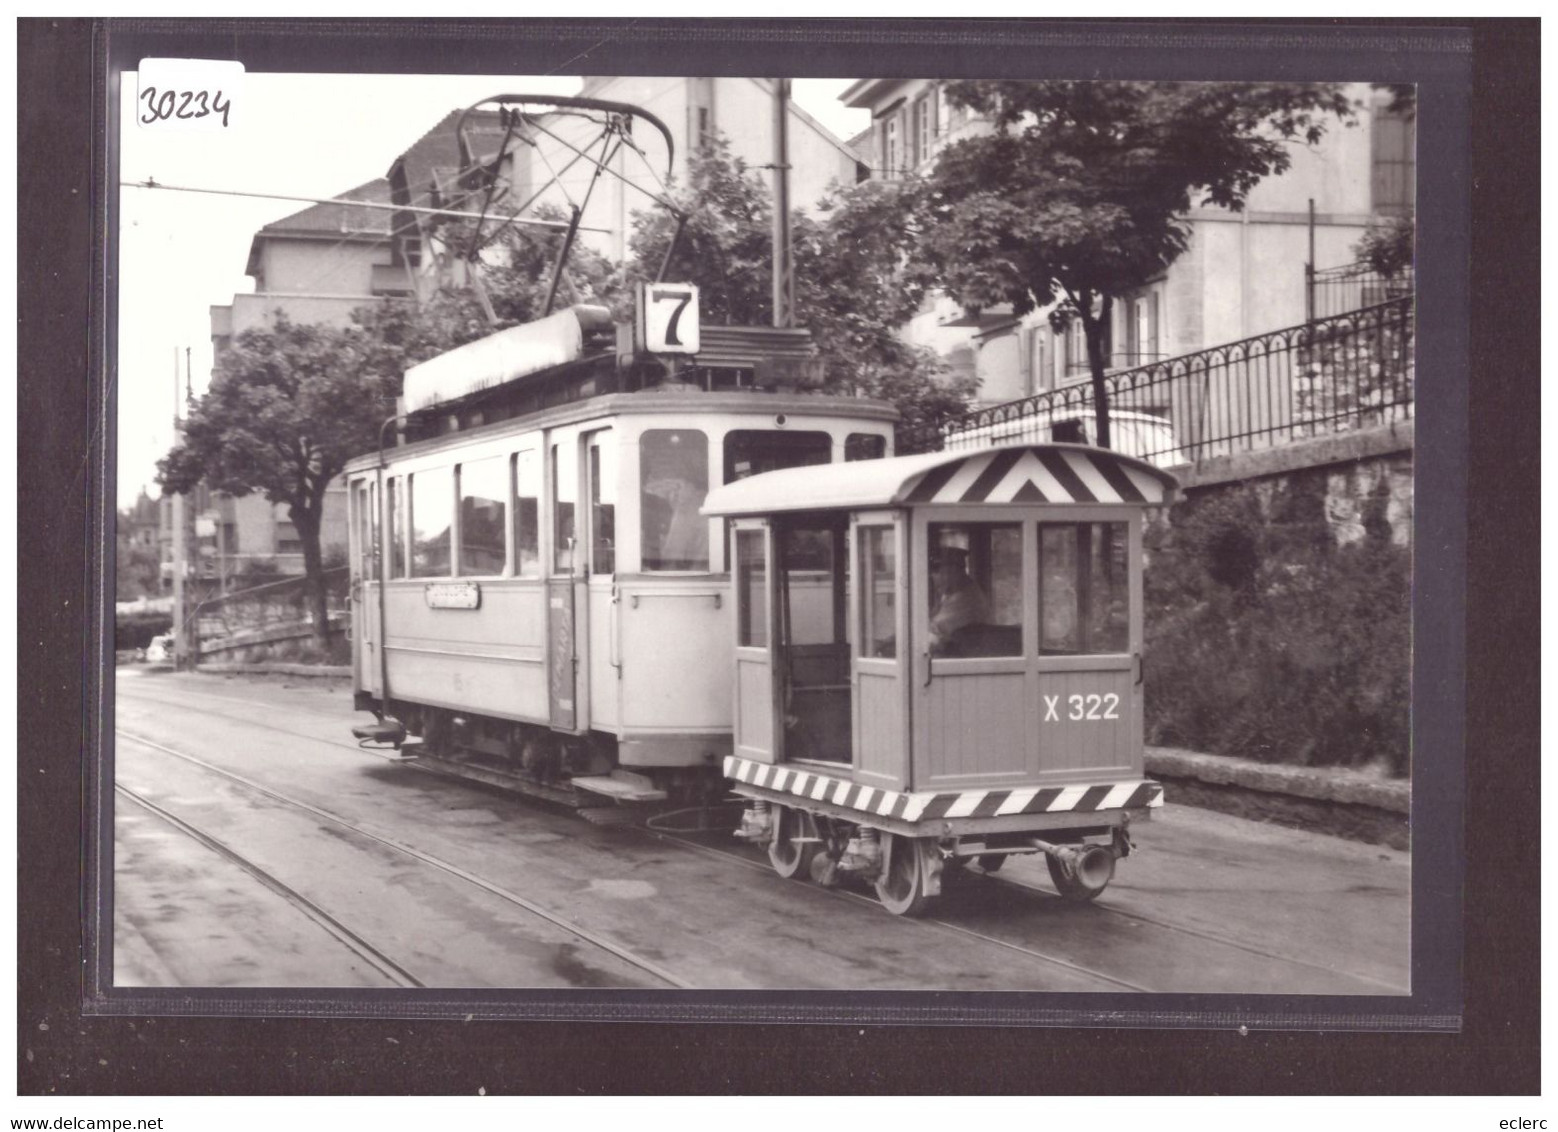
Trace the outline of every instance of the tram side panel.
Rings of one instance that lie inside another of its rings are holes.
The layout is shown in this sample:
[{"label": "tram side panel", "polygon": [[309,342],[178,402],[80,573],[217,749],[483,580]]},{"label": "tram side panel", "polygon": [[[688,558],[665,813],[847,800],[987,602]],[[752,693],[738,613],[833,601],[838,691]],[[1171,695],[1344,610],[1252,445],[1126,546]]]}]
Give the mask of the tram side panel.
[{"label": "tram side panel", "polygon": [[386,599],[389,631],[386,640],[391,697],[454,710],[476,712],[501,718],[546,722],[548,711],[545,601],[541,582],[515,579],[484,579],[479,583],[480,605],[473,609],[431,607],[428,596],[440,592],[422,580],[390,583]]},{"label": "tram side panel", "polygon": [[728,644],[732,630],[727,578],[717,575],[671,580],[624,579],[619,585],[615,614],[619,668],[612,672],[620,694],[620,761],[626,766],[713,765],[730,751],[731,709],[731,668]]}]

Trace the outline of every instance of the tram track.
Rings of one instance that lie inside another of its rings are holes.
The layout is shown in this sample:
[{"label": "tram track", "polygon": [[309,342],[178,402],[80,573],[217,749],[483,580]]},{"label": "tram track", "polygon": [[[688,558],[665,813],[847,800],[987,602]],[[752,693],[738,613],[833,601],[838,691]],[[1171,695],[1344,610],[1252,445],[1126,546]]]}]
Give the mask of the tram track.
[{"label": "tram track", "polygon": [[[1142,924],[1187,939],[1234,950],[1252,957],[1313,972],[1336,975],[1376,988],[1380,994],[1397,994],[1406,992],[1399,984],[1274,951],[1232,937],[1139,912],[1099,903],[1092,906],[1096,911],[1121,920]],[[994,936],[951,920],[932,917],[904,922],[950,932],[1094,979],[1098,979],[1125,990],[1146,991],[1154,989],[1087,966],[1053,956],[1011,940]],[[202,705],[196,708],[201,713],[279,734],[356,752],[417,768],[416,760],[303,731]],[[657,830],[636,824],[623,826],[650,838],[766,874],[772,872],[766,863],[736,851],[708,845],[671,830]],[[290,804],[298,805],[396,849],[415,855],[418,851],[354,827],[349,822],[273,792],[263,786],[179,751],[178,756]],[[1003,887],[1019,899],[1045,901],[1057,899],[1040,885],[1010,877],[972,871],[962,880]],[[843,889],[825,889],[809,884],[813,891],[881,912],[872,896]],[[249,700],[198,692],[197,697],[239,706],[253,706]],[[173,753],[150,739],[116,727],[116,732],[136,741]],[[339,723],[341,717],[301,707],[295,712]],[[676,986],[687,986],[665,972],[654,971],[656,977]],[[560,926],[585,936],[586,929],[554,920]],[[500,889],[497,894],[511,897],[524,908],[523,898]],[[143,697],[173,707],[176,703],[159,696]],[[462,877],[481,887],[488,883],[466,873]],[[438,861],[436,865],[461,876],[461,870]],[[544,917],[548,915],[534,906],[526,909]],[[175,706],[192,707],[187,699]]]},{"label": "tram track", "polygon": [[[1129,911],[1101,903],[1096,903],[1092,906],[1099,912],[1115,917],[1146,924],[1204,942],[1234,949],[1259,958],[1267,959],[1318,972],[1334,974],[1335,968],[1260,948],[1225,936],[1217,935],[1134,911]],[[1022,881],[989,873],[982,873],[978,876],[983,881],[1022,892],[1025,899],[1055,899],[1039,886]],[[1382,993],[1406,993],[1407,988],[1365,975],[1347,971],[1348,978],[1377,985]]]},{"label": "tram track", "polygon": [[115,784],[115,793],[239,868],[294,908],[378,972],[395,986],[405,988],[424,988],[426,984],[294,888],[216,837],[159,805],[139,792],[121,784]]},{"label": "tram track", "polygon": [[[331,812],[275,790],[248,777],[121,728],[115,728],[118,735],[164,755],[176,758],[272,801],[330,823],[347,832],[433,868],[521,910],[647,974],[671,988],[692,989],[694,985],[649,959],[500,885],[434,855],[378,833]],[[187,832],[230,859],[258,877],[265,872],[245,862],[241,855],[188,825]],[[126,796],[143,801],[133,793]]]},{"label": "tram track", "polygon": [[[925,917],[900,919],[893,922],[912,928],[916,926],[951,933],[1008,951],[1131,991],[1150,992],[1152,988],[1079,964],[943,919]],[[765,874],[772,873],[767,865],[736,852],[704,845],[664,831],[655,830],[645,826],[632,827],[651,837],[708,856],[736,863],[750,870]],[[840,887],[825,887],[807,883],[805,888],[824,897],[845,901],[853,906],[870,908],[878,915],[883,914],[877,901],[871,897]]]},{"label": "tram track", "polygon": [[[1109,917],[1144,924],[1207,944],[1234,949],[1257,958],[1328,975],[1339,974],[1335,968],[1261,948],[1226,936],[1171,922],[1134,911],[1095,902],[1090,908]],[[1066,968],[1074,972],[1106,980],[1132,991],[1154,992],[1160,989],[1141,985],[1084,965],[1077,964],[949,920],[929,916],[900,922],[932,926]],[[753,871],[766,874],[772,871],[766,862],[735,851],[707,845],[675,833],[641,826],[636,828],[655,838],[695,852],[736,862]],[[952,883],[984,883],[1020,893],[1023,900],[1051,901],[1060,899],[1037,885],[985,872],[971,872]],[[811,890],[860,905],[875,906],[877,902],[870,896],[840,888],[825,888],[807,883]],[[1381,994],[1407,994],[1407,987],[1354,972],[1342,972],[1347,978],[1378,987]]]}]

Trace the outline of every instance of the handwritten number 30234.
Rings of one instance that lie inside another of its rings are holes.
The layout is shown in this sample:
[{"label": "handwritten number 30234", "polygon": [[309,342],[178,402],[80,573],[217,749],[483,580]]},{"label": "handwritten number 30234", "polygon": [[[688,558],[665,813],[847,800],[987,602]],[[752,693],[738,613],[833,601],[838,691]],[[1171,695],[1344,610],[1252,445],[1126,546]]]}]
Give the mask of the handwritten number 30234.
[{"label": "handwritten number 30234", "polygon": [[159,90],[154,87],[148,87],[140,93],[139,98],[147,103],[146,113],[140,118],[141,123],[149,124],[170,118],[187,119],[198,119],[214,114],[221,115],[223,128],[227,127],[230,108],[230,103],[221,92]]}]

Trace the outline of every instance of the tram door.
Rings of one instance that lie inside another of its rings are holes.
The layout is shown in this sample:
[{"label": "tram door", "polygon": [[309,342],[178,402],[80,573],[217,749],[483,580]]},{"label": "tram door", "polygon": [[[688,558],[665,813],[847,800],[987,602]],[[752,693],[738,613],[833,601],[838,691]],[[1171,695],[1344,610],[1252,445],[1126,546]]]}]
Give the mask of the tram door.
[{"label": "tram door", "polygon": [[900,515],[882,512],[857,515],[851,534],[851,616],[853,645],[850,675],[853,693],[852,730],[855,778],[890,790],[907,787],[910,704],[908,580],[905,525]]},{"label": "tram door", "polygon": [[580,548],[576,519],[579,480],[576,439],[569,437],[551,444],[549,451],[548,479],[552,505],[551,556],[546,584],[547,606],[549,722],[554,729],[576,730],[578,721],[577,698],[578,671],[575,585],[576,553]]},{"label": "tram door", "polygon": [[773,602],[772,535],[767,523],[757,520],[736,520],[732,537],[732,572],[736,604],[734,727],[734,753],[740,757],[766,763],[776,762],[779,752],[773,657]]},{"label": "tram door", "polygon": [[351,650],[354,688],[377,691],[378,671],[376,651],[377,593],[371,584],[377,579],[379,519],[375,486],[366,480],[355,482],[350,498],[352,507],[351,526],[356,556],[350,593],[350,614]]}]

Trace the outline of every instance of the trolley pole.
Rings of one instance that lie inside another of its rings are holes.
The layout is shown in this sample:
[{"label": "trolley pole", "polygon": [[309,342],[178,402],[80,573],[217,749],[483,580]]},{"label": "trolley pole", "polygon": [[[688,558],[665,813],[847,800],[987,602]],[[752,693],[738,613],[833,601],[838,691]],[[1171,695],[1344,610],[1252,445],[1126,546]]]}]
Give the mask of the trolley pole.
[{"label": "trolley pole", "polygon": [[777,329],[794,327],[794,280],[789,192],[788,113],[791,85],[790,79],[774,79],[774,158],[773,259],[773,324]]}]

